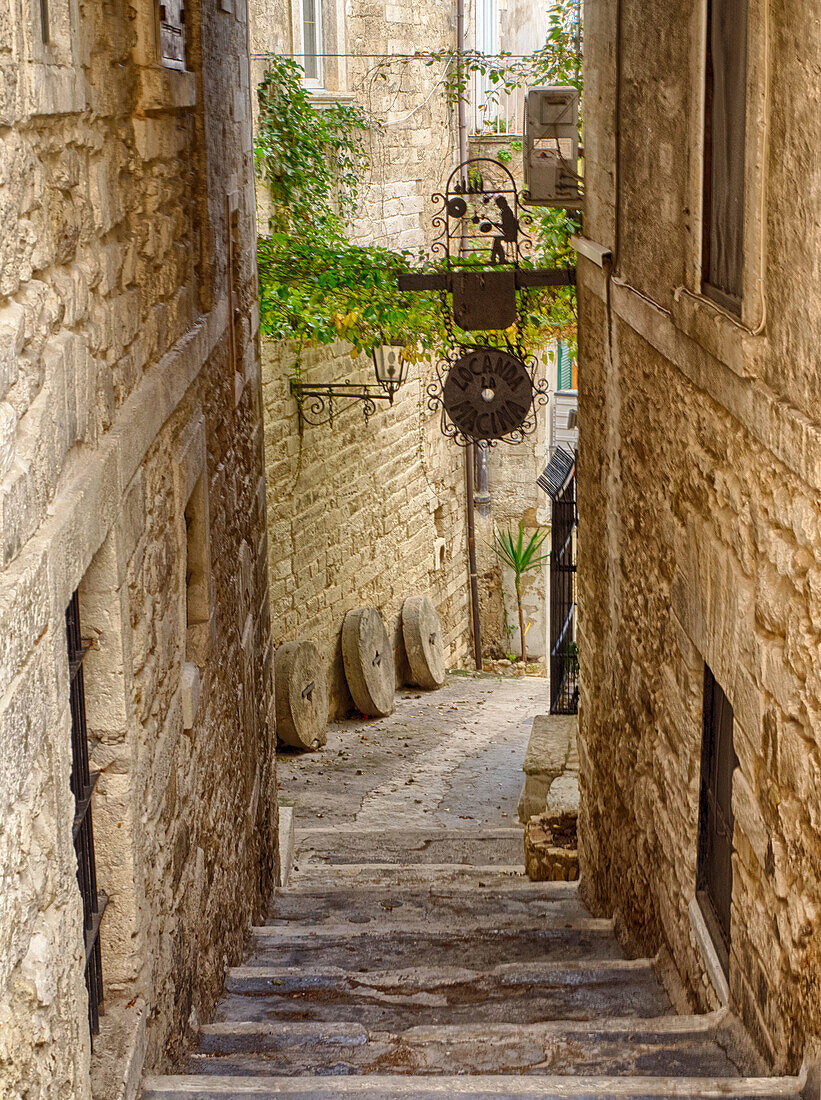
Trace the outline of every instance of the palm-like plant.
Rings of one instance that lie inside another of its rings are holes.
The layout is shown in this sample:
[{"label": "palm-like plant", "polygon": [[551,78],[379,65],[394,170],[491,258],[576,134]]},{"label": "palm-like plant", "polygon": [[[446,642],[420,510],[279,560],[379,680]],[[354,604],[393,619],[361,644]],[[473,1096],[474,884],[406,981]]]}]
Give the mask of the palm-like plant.
[{"label": "palm-like plant", "polygon": [[522,602],[521,580],[524,573],[542,566],[549,559],[549,555],[539,553],[548,533],[548,529],[537,530],[525,542],[524,525],[520,520],[517,538],[508,527],[506,531],[496,528],[492,548],[496,556],[513,571],[517,604],[521,645],[521,658],[526,668],[527,659],[525,637],[526,632]]}]

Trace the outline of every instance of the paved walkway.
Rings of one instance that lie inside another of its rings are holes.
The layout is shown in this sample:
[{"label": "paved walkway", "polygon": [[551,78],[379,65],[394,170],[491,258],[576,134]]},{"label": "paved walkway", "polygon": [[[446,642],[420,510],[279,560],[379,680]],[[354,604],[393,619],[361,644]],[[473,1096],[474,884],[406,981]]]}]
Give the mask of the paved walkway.
[{"label": "paved walkway", "polygon": [[746,1077],[760,1068],[746,1038],[726,1010],[701,1016],[676,1015],[650,959],[624,959],[610,921],[592,918],[580,901],[576,883],[530,883],[523,873],[522,828],[514,817],[530,718],[544,707],[544,682],[453,678],[437,694],[405,693],[389,720],[335,725],[324,753],[282,758],[279,780],[296,808],[296,861],[289,887],[275,892],[266,924],[252,930],[245,961],[226,974],[226,994],[179,1073],[146,1080],[142,1100],[227,1100],[231,1098],[322,1100],[369,1096],[377,1100],[489,1100],[683,1097],[798,1098],[801,1082],[793,1078]]},{"label": "paved walkway", "polygon": [[504,679],[496,676],[449,674],[444,688],[434,692],[407,690],[397,693],[395,714],[380,720],[338,722],[329,726],[327,746],[318,753],[283,752],[278,759],[279,803],[294,806],[296,828],[356,822],[368,827],[418,824],[424,826],[517,825],[517,805],[524,776],[522,769],[533,717],[548,710],[547,682],[544,678]]}]

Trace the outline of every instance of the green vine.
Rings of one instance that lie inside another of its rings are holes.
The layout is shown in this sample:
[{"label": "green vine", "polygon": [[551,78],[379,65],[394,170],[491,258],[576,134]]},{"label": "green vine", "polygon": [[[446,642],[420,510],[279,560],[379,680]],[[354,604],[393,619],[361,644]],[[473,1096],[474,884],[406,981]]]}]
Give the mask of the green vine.
[{"label": "green vine", "polygon": [[303,83],[304,73],[300,65],[288,58],[272,57],[258,89],[259,118],[255,140],[256,173],[267,185],[271,206],[269,225],[271,232],[287,233],[309,229],[330,239],[341,237],[346,223],[356,214],[359,182],[370,165],[364,135],[377,125],[359,106],[335,103],[321,109],[314,108]]},{"label": "green vine", "polygon": [[[359,106],[337,104],[315,108],[304,86],[301,66],[289,59],[271,56],[259,90],[259,118],[255,143],[256,168],[270,199],[268,233],[258,240],[261,330],[270,337],[296,342],[296,359],[291,370],[299,374],[302,348],[346,340],[357,353],[369,353],[380,344],[401,345],[409,362],[444,353],[450,341],[437,294],[399,292],[396,277],[398,272],[438,266],[420,255],[352,243],[347,235],[357,211],[360,185],[370,166],[369,142],[381,125]],[[413,55],[429,64],[446,61],[443,83],[447,97],[465,96],[471,74],[481,72],[499,92],[511,92],[525,83],[579,83],[574,24],[577,0],[562,0],[551,9],[547,45],[528,58],[492,57],[468,51],[457,66],[452,51]],[[525,298],[523,331],[508,330],[503,336],[528,352],[540,349],[550,338],[575,339],[576,311],[573,287],[528,292]],[[526,228],[534,243],[532,266],[561,266],[575,262],[568,239],[579,228],[574,215],[558,210],[534,213],[533,224]],[[471,339],[457,330],[456,339]]]}]

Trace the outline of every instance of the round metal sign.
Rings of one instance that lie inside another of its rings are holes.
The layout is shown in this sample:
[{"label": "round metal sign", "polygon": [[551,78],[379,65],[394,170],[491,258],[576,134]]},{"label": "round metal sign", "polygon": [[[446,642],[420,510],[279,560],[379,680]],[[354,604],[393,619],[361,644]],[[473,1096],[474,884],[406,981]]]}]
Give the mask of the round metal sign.
[{"label": "round metal sign", "polygon": [[477,348],[456,360],[449,369],[443,388],[442,399],[448,416],[458,430],[466,437],[478,440],[491,440],[500,439],[523,426],[532,404],[533,388],[530,373],[522,360],[501,350],[490,348]]}]

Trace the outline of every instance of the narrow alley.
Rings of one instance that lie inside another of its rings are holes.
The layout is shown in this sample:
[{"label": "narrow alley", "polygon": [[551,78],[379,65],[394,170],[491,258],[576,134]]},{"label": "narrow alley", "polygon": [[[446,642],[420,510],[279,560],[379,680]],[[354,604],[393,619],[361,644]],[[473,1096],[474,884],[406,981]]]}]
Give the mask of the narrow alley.
[{"label": "narrow alley", "polygon": [[255,1100],[730,1097],[821,1097],[821,0],[16,0],[7,0],[0,24],[0,1100]]},{"label": "narrow alley", "polygon": [[626,959],[615,937],[612,921],[592,918],[579,898],[577,882],[530,883],[523,873],[522,831],[515,814],[531,720],[544,704],[545,681],[453,674],[439,693],[402,692],[389,719],[334,723],[324,753],[282,757],[279,771],[282,805],[295,809],[296,841],[289,884],[275,893],[266,923],[253,929],[244,963],[228,970],[225,996],[179,1073],[146,1080],[143,1100],[215,1100],[228,1097],[426,1097],[692,1096],[775,1097],[799,1095],[798,1079],[755,1077],[765,1069],[727,1010],[690,1016],[670,974],[648,958]]}]

